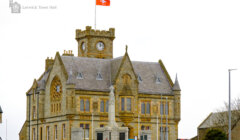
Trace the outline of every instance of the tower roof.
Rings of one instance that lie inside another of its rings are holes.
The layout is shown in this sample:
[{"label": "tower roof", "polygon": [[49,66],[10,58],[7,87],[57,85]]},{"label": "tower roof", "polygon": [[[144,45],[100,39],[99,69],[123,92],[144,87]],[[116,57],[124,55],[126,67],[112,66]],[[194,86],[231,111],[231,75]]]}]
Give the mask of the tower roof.
[{"label": "tower roof", "polygon": [[2,108],[1,110],[1,105],[0,107],[0,113],[3,113]]},{"label": "tower roof", "polygon": [[177,76],[176,74],[175,84],[174,82],[173,90],[176,91],[181,91],[181,90],[178,80]]}]

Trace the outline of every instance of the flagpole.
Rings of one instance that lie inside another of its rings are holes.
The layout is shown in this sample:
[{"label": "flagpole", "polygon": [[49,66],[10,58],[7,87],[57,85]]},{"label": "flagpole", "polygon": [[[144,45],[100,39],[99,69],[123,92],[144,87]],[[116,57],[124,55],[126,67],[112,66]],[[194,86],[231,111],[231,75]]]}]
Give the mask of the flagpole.
[{"label": "flagpole", "polygon": [[96,0],[95,1],[95,31],[96,29]]}]

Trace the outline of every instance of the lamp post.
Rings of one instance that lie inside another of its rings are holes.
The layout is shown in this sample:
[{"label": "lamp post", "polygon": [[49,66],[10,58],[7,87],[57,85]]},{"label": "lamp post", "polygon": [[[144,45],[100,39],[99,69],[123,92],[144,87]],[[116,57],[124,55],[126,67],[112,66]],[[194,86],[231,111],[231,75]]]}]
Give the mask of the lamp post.
[{"label": "lamp post", "polygon": [[228,134],[229,132],[228,136],[228,140],[231,140],[231,71],[235,70],[237,69],[228,69],[229,75],[229,104],[228,108],[229,118],[228,129],[229,127]]}]

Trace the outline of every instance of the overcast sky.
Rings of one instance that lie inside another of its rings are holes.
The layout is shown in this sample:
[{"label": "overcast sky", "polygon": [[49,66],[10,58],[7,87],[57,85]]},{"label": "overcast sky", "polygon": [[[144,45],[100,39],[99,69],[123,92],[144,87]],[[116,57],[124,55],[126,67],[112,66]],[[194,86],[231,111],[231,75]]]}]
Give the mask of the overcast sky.
[{"label": "overcast sky", "polygon": [[[111,7],[97,7],[97,29],[106,30],[114,26],[116,33],[116,37],[114,41],[114,57],[116,57],[124,55],[126,43],[128,46],[128,51],[131,60],[157,62],[160,58],[165,65],[173,81],[177,72],[180,85],[182,90],[181,95],[181,120],[179,124],[179,138],[190,138],[197,135],[197,128],[202,121],[212,112],[224,106],[224,102],[228,101],[228,68],[238,68],[239,70],[232,72],[232,98],[240,97],[240,28],[240,0],[111,0]],[[14,0],[21,4],[21,13],[17,14],[11,13],[8,0],[0,0],[0,6],[0,104],[3,110],[3,122],[0,126],[0,136],[5,140],[6,138],[6,118],[7,120],[7,136],[8,140],[17,140],[19,132],[26,118],[26,93],[33,83],[34,78],[39,78],[44,71],[45,67],[45,59],[48,57],[54,57],[57,50],[62,54],[64,50],[72,50],[76,57],[77,53],[77,43],[75,39],[75,29],[85,29],[85,26],[94,26],[94,0]],[[37,9],[30,9],[29,5]]]}]

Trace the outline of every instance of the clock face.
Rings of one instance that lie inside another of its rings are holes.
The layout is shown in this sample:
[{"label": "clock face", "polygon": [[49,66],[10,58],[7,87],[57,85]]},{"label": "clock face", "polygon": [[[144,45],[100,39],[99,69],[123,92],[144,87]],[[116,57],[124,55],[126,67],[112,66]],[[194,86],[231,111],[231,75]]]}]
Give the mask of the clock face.
[{"label": "clock face", "polygon": [[86,49],[85,42],[83,42],[81,46],[83,51],[87,50]]},{"label": "clock face", "polygon": [[62,96],[62,87],[60,79],[57,77],[55,77],[52,82],[51,85],[50,93],[51,95],[51,101],[60,101]]},{"label": "clock face", "polygon": [[100,41],[100,42],[97,43],[96,46],[99,51],[102,51],[104,48],[104,43]]}]

